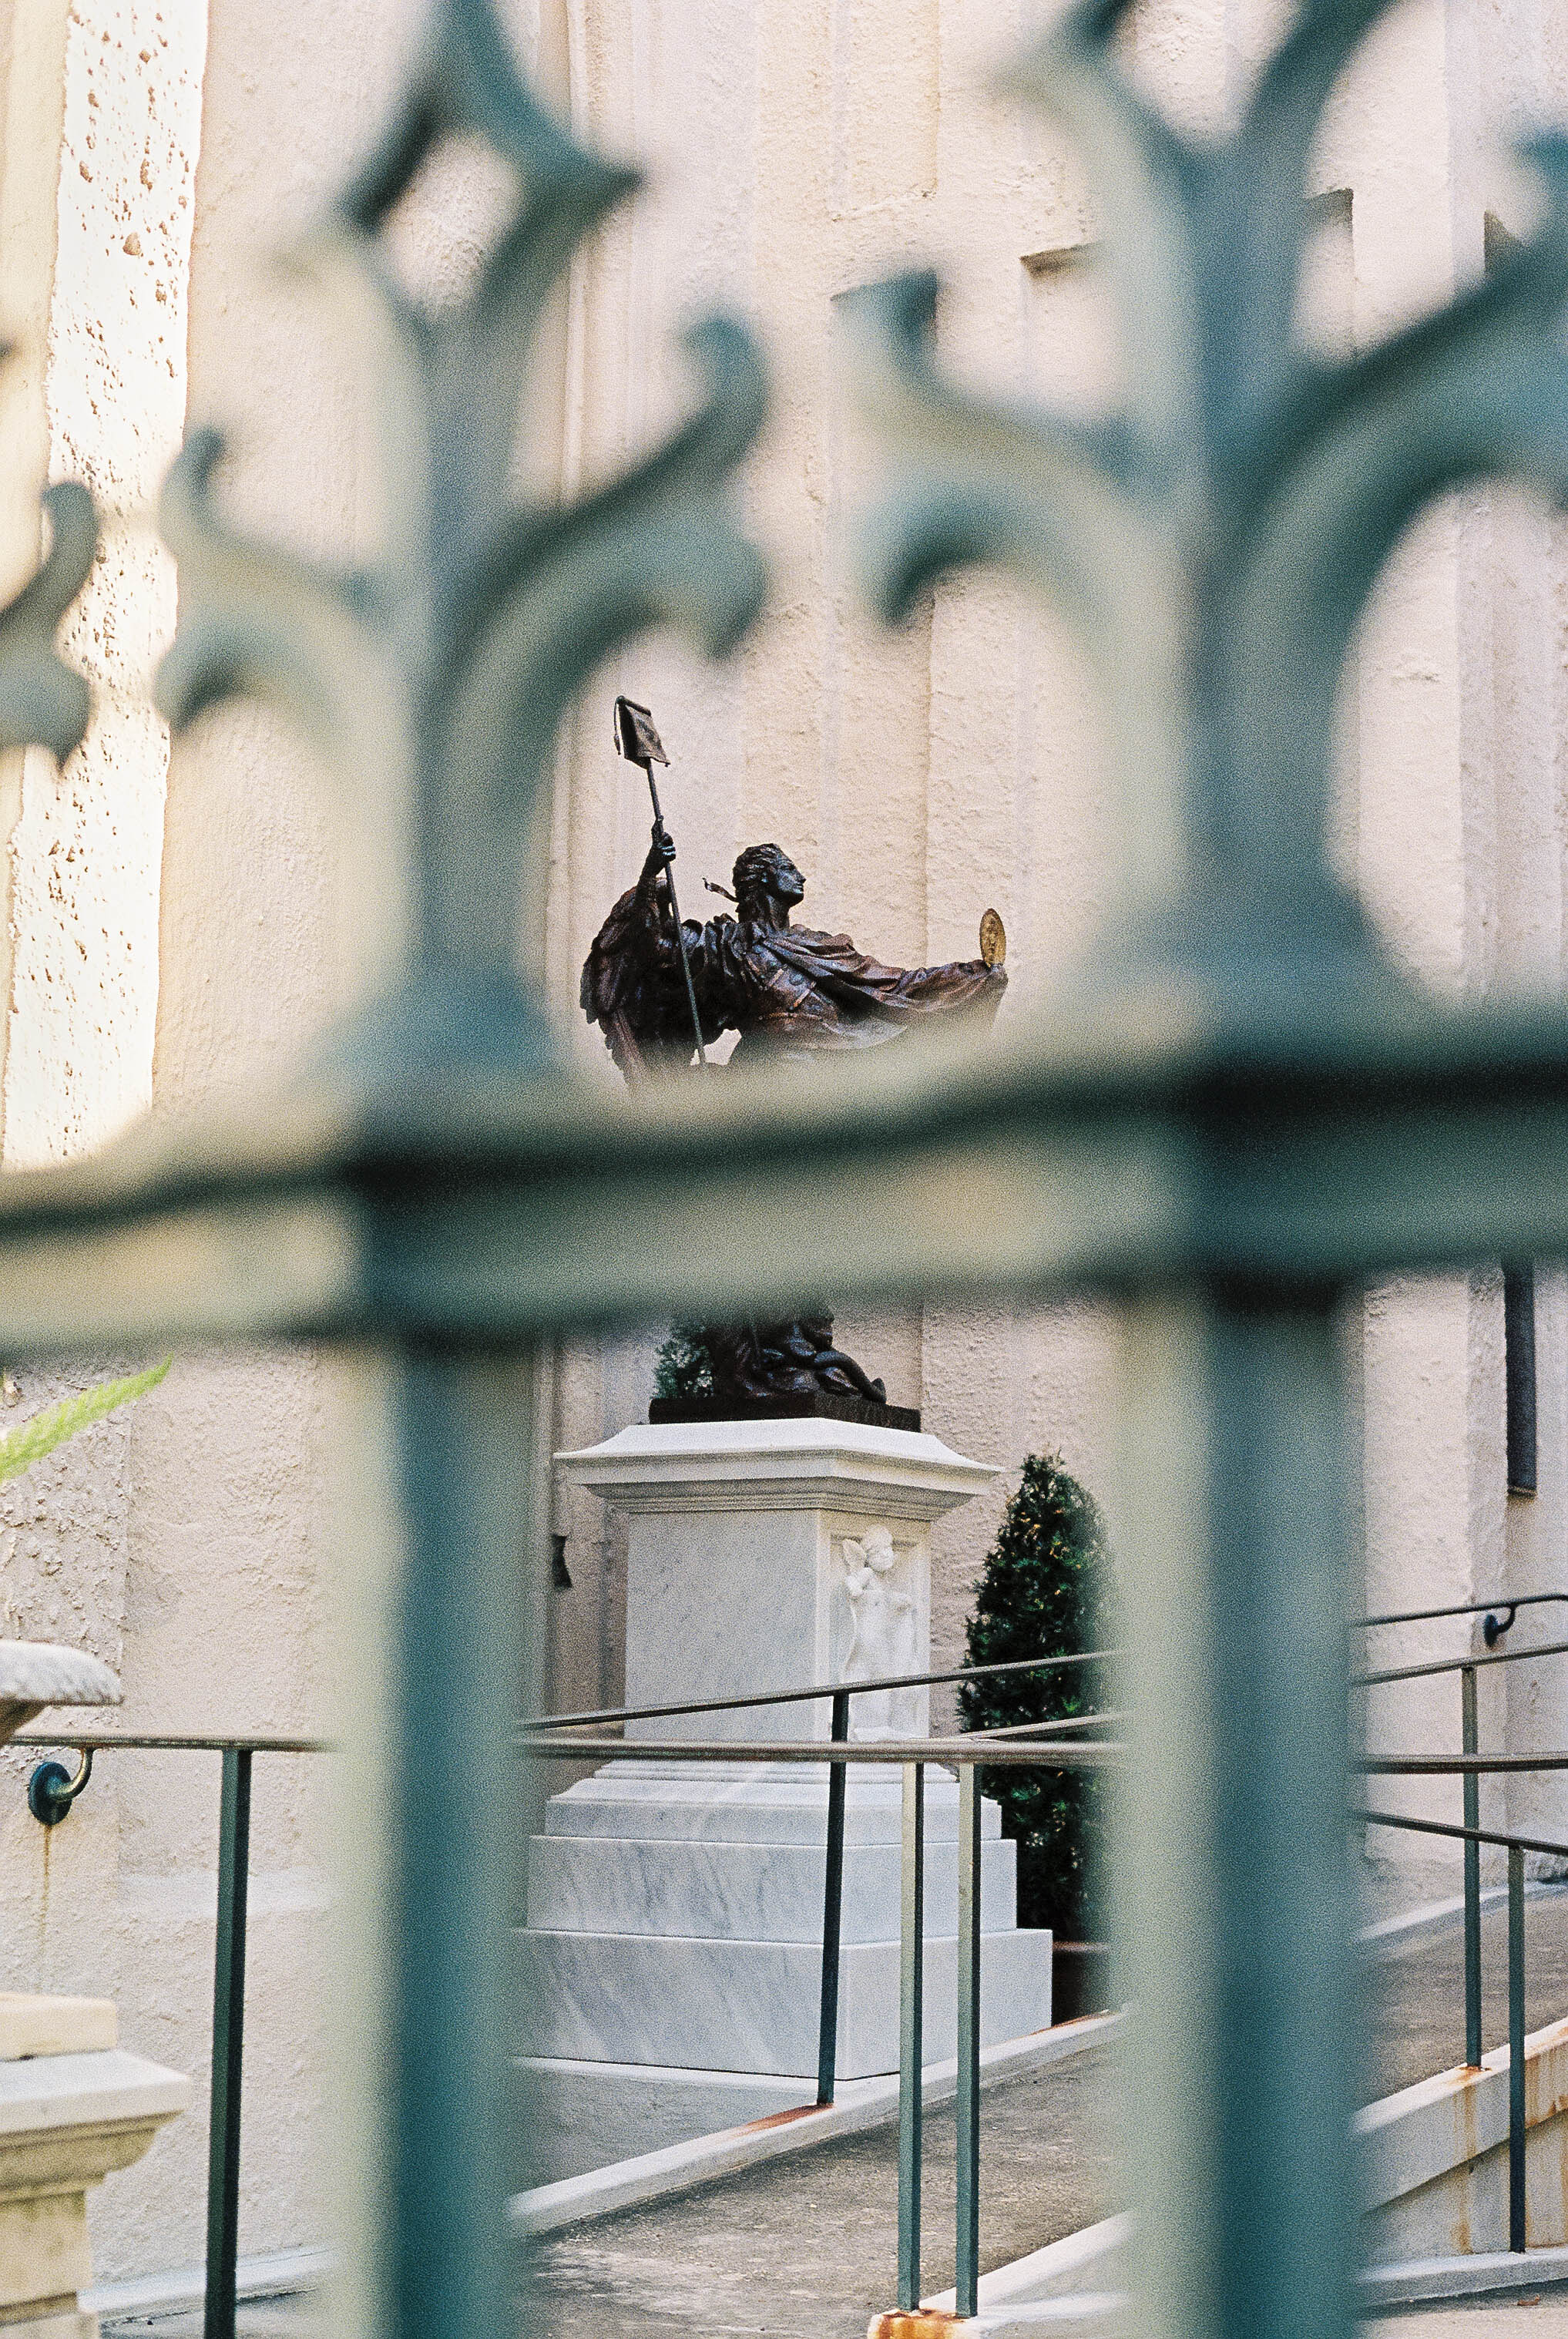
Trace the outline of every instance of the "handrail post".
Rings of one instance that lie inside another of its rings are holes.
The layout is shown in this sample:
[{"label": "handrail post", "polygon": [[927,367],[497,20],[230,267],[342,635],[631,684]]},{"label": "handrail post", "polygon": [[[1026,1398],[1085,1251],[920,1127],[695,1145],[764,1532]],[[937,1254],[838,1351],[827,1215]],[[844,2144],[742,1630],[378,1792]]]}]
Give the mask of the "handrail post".
[{"label": "handrail post", "polygon": [[1508,1850],[1508,1968],[1510,2059],[1509,2082],[1509,2251],[1523,2254],[1526,2246],[1526,2162],[1524,2014],[1524,1850],[1511,1843]]},{"label": "handrail post", "polygon": [[978,2314],[981,1877],[980,1766],[971,1762],[960,1767],[958,1849],[956,2236],[955,2308],[959,2317],[972,2317]]},{"label": "handrail post", "polygon": [[[817,2104],[825,2107],[834,2101],[841,1949],[843,1880],[847,1762],[833,1762],[829,1765],[826,1848],[822,1952]],[[833,1696],[831,1738],[834,1745],[848,1742],[850,1694],[843,1691]]]},{"label": "handrail post", "polygon": [[[1464,1845],[1464,1900],[1466,2065],[1479,2068],[1483,2055],[1480,1900],[1480,1844],[1468,1839]],[[1469,1663],[1462,1670],[1462,1749],[1467,1756],[1478,1753],[1477,1689],[1475,1667]],[[1463,1774],[1464,1825],[1471,1831],[1479,1830],[1479,1774],[1472,1770]]]},{"label": "handrail post", "polygon": [[903,1764],[902,1845],[898,2241],[898,2306],[912,2312],[920,2303],[922,2073],[924,1763]]},{"label": "handrail post", "polygon": [[237,2247],[249,1841],[252,1752],[248,1747],[229,1747],[222,1755],[211,2090],[204,2339],[235,2339]]}]

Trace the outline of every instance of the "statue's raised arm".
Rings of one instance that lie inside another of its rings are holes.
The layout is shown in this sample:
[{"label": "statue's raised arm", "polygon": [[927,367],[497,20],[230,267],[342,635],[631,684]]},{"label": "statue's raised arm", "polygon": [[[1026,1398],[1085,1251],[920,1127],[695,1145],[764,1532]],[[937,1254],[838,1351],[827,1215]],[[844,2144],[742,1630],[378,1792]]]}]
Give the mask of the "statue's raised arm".
[{"label": "statue's raised arm", "polygon": [[[582,969],[579,996],[585,1016],[601,1028],[613,1060],[630,1084],[657,1071],[680,1069],[689,1063],[694,1052],[693,1023],[666,872],[675,854],[667,835],[661,835],[651,846],[636,884],[617,900],[595,938]],[[730,1027],[709,979],[710,930],[686,921],[684,925],[705,1044]]]}]

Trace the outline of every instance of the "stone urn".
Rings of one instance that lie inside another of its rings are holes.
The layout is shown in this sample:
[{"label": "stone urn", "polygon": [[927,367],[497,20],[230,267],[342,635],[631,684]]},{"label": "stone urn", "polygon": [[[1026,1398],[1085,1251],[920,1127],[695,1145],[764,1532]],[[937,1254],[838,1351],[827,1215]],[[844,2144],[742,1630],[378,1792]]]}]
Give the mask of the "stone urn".
[{"label": "stone urn", "polygon": [[119,1681],[108,1666],[88,1653],[55,1644],[18,1641],[0,1641],[0,1747],[47,1706],[96,1706],[119,1704],[122,1695]]}]

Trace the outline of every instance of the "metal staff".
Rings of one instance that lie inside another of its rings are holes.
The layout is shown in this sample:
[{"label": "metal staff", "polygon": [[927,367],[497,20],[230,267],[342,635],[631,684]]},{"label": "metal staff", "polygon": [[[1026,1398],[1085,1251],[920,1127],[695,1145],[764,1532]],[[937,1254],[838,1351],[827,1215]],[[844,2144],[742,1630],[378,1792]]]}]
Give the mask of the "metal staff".
[{"label": "metal staff", "polygon": [[622,695],[616,698],[614,711],[615,743],[621,756],[643,768],[648,784],[654,816],[653,841],[671,845],[670,858],[666,861],[665,875],[692,1020],[699,1064],[705,1069],[707,1064],[693,976],[673,879],[673,847],[664,821],[653,770],[654,763],[669,764],[649,709]]}]

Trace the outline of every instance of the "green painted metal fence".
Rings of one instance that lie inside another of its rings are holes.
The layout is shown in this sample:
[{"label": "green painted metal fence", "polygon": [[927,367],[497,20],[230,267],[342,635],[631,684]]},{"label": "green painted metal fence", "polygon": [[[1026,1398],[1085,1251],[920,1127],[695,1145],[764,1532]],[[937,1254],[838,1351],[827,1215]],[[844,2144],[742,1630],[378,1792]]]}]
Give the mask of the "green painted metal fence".
[{"label": "green painted metal fence", "polygon": [[[160,691],[177,724],[229,691],[280,694],[327,747],[357,814],[380,915],[382,994],[289,1089],[198,1128],[159,1128],[82,1167],[13,1179],[0,1195],[0,1353],[198,1337],[336,1340],[357,1360],[364,1420],[353,1977],[339,2077],[356,2144],[340,2166],[350,2255],[346,2327],[374,2339],[474,2339],[512,2315],[497,2182],[518,1568],[528,1542],[529,1345],[542,1335],[710,1308],[786,1305],[804,1288],[853,1297],[1108,1289],[1123,1303],[1121,1544],[1136,1629],[1119,1903],[1139,2024],[1129,2136],[1146,2324],[1161,2335],[1329,2334],[1348,2319],[1348,1916],[1344,1849],[1346,1416],[1335,1310],[1366,1274],[1568,1249],[1568,1020],[1557,1010],[1443,1009],[1404,985],[1324,855],[1332,706],[1343,654],[1382,558],[1429,497],[1485,473],[1568,490],[1568,142],[1533,142],[1542,223],[1474,292],[1349,364],[1309,360],[1291,340],[1308,150],[1331,83],[1386,0],[1307,0],[1229,142],[1199,151],[1144,104],[1117,63],[1121,0],[1079,5],[1019,67],[1015,82],[1080,140],[1096,179],[1126,357],[1126,410],[1094,428],[984,407],[945,385],[931,353],[932,283],[912,278],[863,297],[853,330],[892,481],[866,558],[889,614],[956,562],[1005,560],[1080,624],[1105,694],[1119,789],[1119,894],[1076,988],[984,1062],[919,1058],[631,1104],[578,1092],[512,959],[531,824],[559,714],[598,659],[643,627],[673,621],[720,653],[758,607],[764,578],[725,496],[763,414],[762,365],[742,330],[712,322],[690,344],[707,390],[692,419],[634,473],[567,508],[516,508],[507,485],[527,340],[573,245],[632,185],[575,145],[521,87],[484,0],[441,0],[429,45],[382,143],[307,250],[359,333],[383,422],[393,540],[374,573],[333,575],[234,538],[212,504],[215,441],[193,439],[171,479],[165,528],[181,558],[182,625]],[[468,303],[432,321],[395,292],[377,231],[433,141],[473,131],[516,168],[518,211]],[[0,737],[69,746],[84,714],[80,686],[49,654],[49,630],[86,565],[84,498],[55,489],[51,562],[0,623]]]}]

